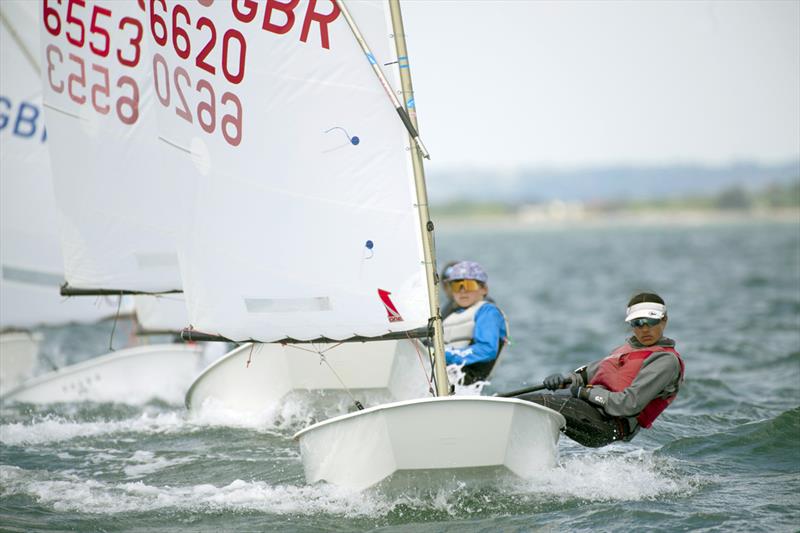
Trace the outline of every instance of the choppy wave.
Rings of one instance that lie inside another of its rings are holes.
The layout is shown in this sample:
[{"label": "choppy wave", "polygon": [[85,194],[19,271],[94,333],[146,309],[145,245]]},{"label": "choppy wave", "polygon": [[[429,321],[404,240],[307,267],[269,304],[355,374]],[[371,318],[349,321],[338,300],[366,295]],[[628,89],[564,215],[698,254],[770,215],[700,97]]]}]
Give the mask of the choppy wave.
[{"label": "choppy wave", "polygon": [[[356,492],[323,483],[315,485],[272,485],[265,481],[238,479],[224,486],[206,483],[177,486],[159,486],[142,481],[110,482],[68,474],[54,475],[50,472],[25,470],[15,466],[0,466],[0,476],[3,480],[2,496],[23,495],[34,499],[41,505],[56,510],[106,515],[167,509],[205,513],[224,511],[254,511],[281,514],[315,515],[321,513],[350,517],[360,516],[383,517],[398,512],[440,512],[453,517],[471,515],[477,508],[498,512],[511,505],[517,508],[556,501],[624,502],[645,500],[676,494],[690,494],[701,481],[680,475],[667,460],[641,451],[628,453],[604,453],[567,458],[558,468],[543,472],[529,480],[504,483],[500,486],[476,488],[460,483],[436,489],[413,491],[391,495],[376,490]],[[126,474],[139,474],[166,466],[166,461],[159,461],[145,451],[129,458],[141,466],[127,467]]]},{"label": "choppy wave", "polygon": [[652,499],[669,495],[690,495],[703,480],[696,477],[687,477],[681,473],[674,459],[656,456],[641,449],[627,450],[618,450],[610,449],[563,457],[558,468],[543,472],[526,485],[529,489],[565,498],[574,498],[595,501],[635,501]]},{"label": "choppy wave", "polygon": [[84,421],[67,418],[57,415],[47,415],[35,418],[30,421],[13,423],[0,425],[0,443],[8,445],[44,444],[67,441],[78,438],[87,438],[118,433],[133,433],[144,434],[173,433],[183,431],[188,427],[184,413],[177,412],[167,412],[156,414],[145,413],[129,419]]},{"label": "choppy wave", "polygon": [[800,456],[797,451],[800,440],[800,406],[772,418],[756,422],[745,422],[729,430],[712,432],[704,435],[680,438],[663,447],[662,452],[674,456],[690,459],[698,459],[721,462],[738,469],[753,469],[761,471],[779,471],[797,473],[800,466]]},{"label": "choppy wave", "polygon": [[33,498],[40,504],[58,511],[73,511],[102,515],[137,512],[147,512],[164,509],[211,513],[216,513],[223,510],[234,511],[248,510],[282,514],[314,514],[322,512],[345,516],[378,515],[385,513],[385,502],[376,501],[362,494],[327,485],[311,486],[272,486],[262,481],[247,482],[240,479],[222,487],[207,483],[181,486],[154,486],[140,481],[120,483],[106,482],[69,475],[56,479],[48,472],[30,471],[15,467],[0,466],[0,476],[3,480],[2,496],[25,495]]}]

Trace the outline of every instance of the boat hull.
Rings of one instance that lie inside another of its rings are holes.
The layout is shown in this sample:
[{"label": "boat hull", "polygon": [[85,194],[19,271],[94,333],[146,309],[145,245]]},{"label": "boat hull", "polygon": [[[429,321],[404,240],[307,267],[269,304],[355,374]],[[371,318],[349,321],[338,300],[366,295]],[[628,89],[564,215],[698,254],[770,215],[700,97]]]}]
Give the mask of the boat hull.
[{"label": "boat hull", "polygon": [[307,483],[324,481],[358,491],[377,484],[384,486],[413,482],[417,485],[464,478],[511,476],[528,478],[538,471],[555,466],[557,458],[557,442],[565,421],[562,415],[543,406],[515,399],[465,396],[416,400],[387,404],[327,420],[309,427],[294,436],[299,442]]},{"label": "boat hull", "polygon": [[241,412],[257,412],[273,407],[291,393],[345,392],[345,384],[350,394],[358,394],[368,391],[372,397],[383,397],[385,401],[423,397],[428,393],[425,378],[430,369],[426,348],[414,340],[391,340],[366,343],[343,343],[331,349],[332,345],[314,344],[313,348],[325,353],[325,363],[310,345],[248,344],[237,348],[213,363],[199,375],[187,392],[185,402],[188,409],[196,410],[209,401],[228,409]]},{"label": "boat hull", "polygon": [[204,356],[200,347],[191,345],[168,344],[144,346],[126,349],[100,356],[29,379],[0,398],[4,402],[48,403],[86,401],[140,404],[152,399],[159,399],[172,403],[179,403],[186,389],[203,366]]}]

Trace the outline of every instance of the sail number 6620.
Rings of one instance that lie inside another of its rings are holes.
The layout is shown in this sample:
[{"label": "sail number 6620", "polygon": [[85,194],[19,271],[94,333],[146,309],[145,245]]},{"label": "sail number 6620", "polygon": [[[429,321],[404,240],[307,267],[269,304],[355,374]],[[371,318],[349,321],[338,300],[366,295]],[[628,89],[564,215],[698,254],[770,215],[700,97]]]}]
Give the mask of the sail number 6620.
[{"label": "sail number 6620", "polygon": [[[227,81],[234,85],[242,82],[245,72],[246,42],[242,33],[235,29],[229,29],[222,35],[222,48],[221,69]],[[171,20],[171,39],[174,50],[180,58],[185,60],[190,57],[192,50],[192,40],[188,30],[192,30],[192,22],[189,10],[184,6],[179,4],[172,6],[171,17],[165,17]],[[216,67],[208,62],[208,57],[217,43],[217,30],[213,20],[207,17],[198,17],[195,23],[195,28],[197,33],[203,32],[207,35],[205,44],[195,56],[195,66],[213,75],[216,75]],[[162,47],[166,45],[169,38],[169,29],[167,20],[158,13],[170,14],[165,0],[150,0],[150,27],[152,36],[157,45]],[[229,58],[232,44],[238,55],[238,63],[234,72],[229,65]],[[161,4],[161,10],[156,9],[157,4]]]}]

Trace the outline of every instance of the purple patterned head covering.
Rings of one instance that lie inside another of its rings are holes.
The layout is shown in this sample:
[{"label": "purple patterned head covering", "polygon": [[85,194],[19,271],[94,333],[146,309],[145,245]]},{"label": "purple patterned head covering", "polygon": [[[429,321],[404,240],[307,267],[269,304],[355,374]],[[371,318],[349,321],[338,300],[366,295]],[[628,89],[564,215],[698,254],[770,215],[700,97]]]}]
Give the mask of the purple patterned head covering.
[{"label": "purple patterned head covering", "polygon": [[470,279],[478,281],[485,284],[488,282],[488,276],[484,269],[477,262],[471,261],[463,261],[454,265],[448,274],[448,279],[453,280]]}]

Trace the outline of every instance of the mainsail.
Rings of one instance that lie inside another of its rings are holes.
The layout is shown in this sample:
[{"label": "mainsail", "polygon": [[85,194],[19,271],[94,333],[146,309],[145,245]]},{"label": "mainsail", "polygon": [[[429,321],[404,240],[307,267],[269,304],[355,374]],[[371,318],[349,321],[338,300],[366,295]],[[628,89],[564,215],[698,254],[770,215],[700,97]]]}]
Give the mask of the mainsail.
[{"label": "mainsail", "polygon": [[187,323],[182,291],[176,244],[185,209],[179,208],[188,185],[164,171],[158,159],[153,74],[145,31],[149,24],[143,3],[104,1],[87,4],[44,2],[41,15],[43,77],[54,181],[62,228],[61,234],[66,283],[62,290],[66,295],[172,293],[165,297],[137,296],[135,304],[140,325],[146,330],[179,332]]},{"label": "mainsail", "polygon": [[[429,319],[427,286],[407,134],[333,1],[301,3],[153,3],[151,34],[161,156],[168,174],[192,183],[188,230],[180,246],[182,274],[191,324],[196,330],[236,340],[272,341],[294,339],[373,337],[425,327]],[[384,2],[359,2],[350,7],[373,46],[373,62],[394,63],[388,11]],[[397,67],[387,73],[397,85]]]},{"label": "mainsail", "polygon": [[68,292],[140,292],[157,293],[181,290],[175,238],[181,210],[177,208],[186,187],[175,177],[162,172],[156,153],[155,99],[147,39],[143,38],[148,23],[141,3],[107,1],[87,2],[43,2],[40,22],[42,26],[41,58],[52,171],[57,203],[61,216],[63,250]]},{"label": "mainsail", "polygon": [[66,300],[59,294],[59,287],[64,281],[64,270],[59,241],[59,225],[50,173],[50,164],[42,105],[42,93],[38,62],[38,28],[37,5],[22,1],[4,1],[0,6],[0,141],[0,266],[0,328],[27,328],[41,324],[62,324],[72,321],[83,322],[95,320],[114,313],[116,307],[96,299]]}]

